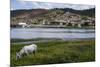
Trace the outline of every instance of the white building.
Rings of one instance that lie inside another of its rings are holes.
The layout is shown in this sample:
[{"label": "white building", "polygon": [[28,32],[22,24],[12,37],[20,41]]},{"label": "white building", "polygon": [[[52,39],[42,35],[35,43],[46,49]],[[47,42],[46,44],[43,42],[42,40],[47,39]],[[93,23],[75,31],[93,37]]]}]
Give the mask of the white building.
[{"label": "white building", "polygon": [[23,27],[23,28],[27,26],[27,24],[22,22],[20,22],[17,24]]}]

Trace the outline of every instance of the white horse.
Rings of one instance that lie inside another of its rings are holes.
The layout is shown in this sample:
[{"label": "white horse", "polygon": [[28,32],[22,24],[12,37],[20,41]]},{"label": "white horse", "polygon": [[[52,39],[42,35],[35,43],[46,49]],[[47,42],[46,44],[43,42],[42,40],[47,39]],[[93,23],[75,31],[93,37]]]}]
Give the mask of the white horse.
[{"label": "white horse", "polygon": [[24,54],[29,55],[30,53],[34,53],[34,56],[37,50],[37,45],[33,44],[31,45],[25,46],[17,53],[16,54],[16,60],[20,59],[21,57],[22,59],[22,56],[26,55]]}]

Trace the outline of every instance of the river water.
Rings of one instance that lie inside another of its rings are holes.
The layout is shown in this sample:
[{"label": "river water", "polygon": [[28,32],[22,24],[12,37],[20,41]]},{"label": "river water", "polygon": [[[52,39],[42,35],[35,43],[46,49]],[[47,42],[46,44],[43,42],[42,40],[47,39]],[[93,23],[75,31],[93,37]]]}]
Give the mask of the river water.
[{"label": "river water", "polygon": [[95,30],[93,29],[76,29],[72,28],[74,29],[70,28],[72,29],[64,28],[12,28],[10,32],[11,38],[14,39],[28,39],[43,38],[53,38],[64,39],[68,39],[83,38],[95,38]]}]

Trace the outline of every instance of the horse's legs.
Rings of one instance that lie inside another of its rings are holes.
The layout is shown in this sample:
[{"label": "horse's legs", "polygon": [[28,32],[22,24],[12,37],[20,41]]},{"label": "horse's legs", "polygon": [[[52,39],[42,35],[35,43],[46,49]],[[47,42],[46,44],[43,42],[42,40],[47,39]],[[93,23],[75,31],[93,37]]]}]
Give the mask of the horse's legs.
[{"label": "horse's legs", "polygon": [[33,51],[35,57],[36,52],[37,51]]},{"label": "horse's legs", "polygon": [[26,54],[29,55],[29,54],[26,50]]}]

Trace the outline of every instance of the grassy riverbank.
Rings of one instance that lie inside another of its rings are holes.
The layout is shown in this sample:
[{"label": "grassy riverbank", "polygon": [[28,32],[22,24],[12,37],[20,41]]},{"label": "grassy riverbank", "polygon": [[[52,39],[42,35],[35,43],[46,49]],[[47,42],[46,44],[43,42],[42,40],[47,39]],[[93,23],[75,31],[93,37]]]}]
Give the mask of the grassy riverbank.
[{"label": "grassy riverbank", "polygon": [[37,38],[33,39],[12,39],[10,40],[12,44],[13,43],[22,42],[35,41],[48,40],[56,40],[54,41],[58,40],[62,40],[61,39],[55,38]]},{"label": "grassy riverbank", "polygon": [[28,55],[30,56],[25,56],[21,59],[16,61],[16,56],[15,58],[16,52],[17,52],[24,46],[26,45],[17,44],[15,45],[11,44],[11,66],[15,66],[16,64],[16,66],[23,65],[29,65],[44,64],[49,64],[64,63],[69,63],[80,62],[84,62],[95,61],[95,41],[93,40],[82,40],[78,41],[74,40],[75,41],[56,41],[48,42],[40,43],[36,43],[38,46],[38,50],[35,56],[32,54]]}]

